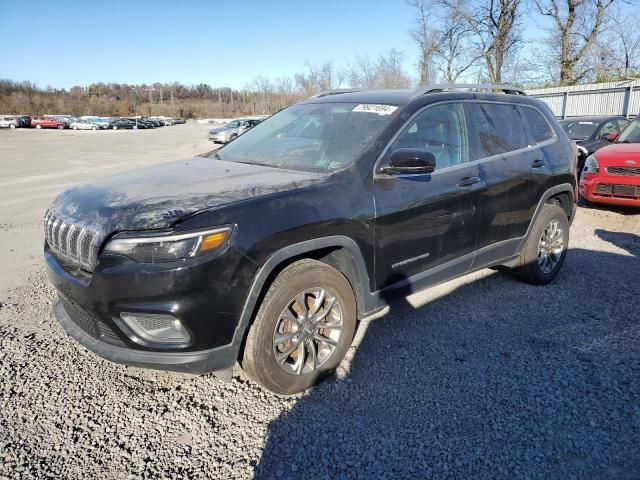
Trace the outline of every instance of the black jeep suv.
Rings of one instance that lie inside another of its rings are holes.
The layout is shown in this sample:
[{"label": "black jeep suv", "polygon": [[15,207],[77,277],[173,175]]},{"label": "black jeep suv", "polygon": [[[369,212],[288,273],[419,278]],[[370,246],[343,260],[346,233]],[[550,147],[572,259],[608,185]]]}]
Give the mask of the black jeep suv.
[{"label": "black jeep suv", "polygon": [[252,378],[275,393],[288,394],[303,391],[339,364],[351,344],[357,320],[385,314],[390,293],[421,289],[482,268],[502,266],[519,271],[523,279],[535,285],[547,284],[558,274],[566,254],[576,195],[576,150],[544,104],[511,87],[438,85],[411,91],[335,91],[322,93],[278,113],[212,154],[112,176],[63,192],[45,214],[45,256],[48,273],[59,294],[54,313],[68,334],[90,350],[110,360],[139,366],[196,373],[214,371],[228,375],[237,360]]}]

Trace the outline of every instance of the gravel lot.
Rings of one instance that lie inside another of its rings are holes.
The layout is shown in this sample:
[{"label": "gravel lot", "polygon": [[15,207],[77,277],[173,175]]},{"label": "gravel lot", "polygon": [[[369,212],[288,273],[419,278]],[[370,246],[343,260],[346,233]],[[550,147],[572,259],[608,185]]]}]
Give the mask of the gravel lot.
[{"label": "gravel lot", "polygon": [[573,226],[570,252],[558,281],[544,288],[517,283],[511,276],[487,270],[394,302],[389,316],[361,325],[354,345],[335,378],[302,395],[284,399],[260,390],[239,372],[231,384],[222,383],[212,376],[194,377],[124,367],[101,360],[67,338],[50,314],[53,292],[46,279],[41,260],[41,216],[56,193],[74,183],[135,166],[188,156],[211,149],[205,138],[207,126],[191,124],[148,131],[87,132],[55,131],[0,131],[0,451],[0,478],[306,478],[477,478],[640,479],[640,212],[605,209],[581,209]]}]

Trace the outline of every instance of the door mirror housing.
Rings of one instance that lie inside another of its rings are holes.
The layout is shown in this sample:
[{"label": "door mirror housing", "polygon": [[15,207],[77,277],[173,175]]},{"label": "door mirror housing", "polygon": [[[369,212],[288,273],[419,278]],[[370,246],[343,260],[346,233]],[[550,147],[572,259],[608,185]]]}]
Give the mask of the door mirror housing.
[{"label": "door mirror housing", "polygon": [[381,171],[386,174],[430,174],[436,169],[436,159],[432,152],[427,150],[410,148],[400,148],[391,154],[388,166],[383,167]]},{"label": "door mirror housing", "polygon": [[609,142],[611,142],[615,141],[618,136],[618,133],[616,132],[611,132],[606,136],[606,140]]}]

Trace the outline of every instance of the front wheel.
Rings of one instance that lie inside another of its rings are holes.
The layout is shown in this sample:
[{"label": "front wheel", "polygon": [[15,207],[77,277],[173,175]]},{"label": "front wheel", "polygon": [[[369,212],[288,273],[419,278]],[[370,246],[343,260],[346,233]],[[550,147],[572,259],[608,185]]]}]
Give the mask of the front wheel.
[{"label": "front wheel", "polygon": [[520,258],[520,264],[519,271],[526,282],[535,285],[543,285],[549,283],[558,275],[566,256],[569,239],[569,224],[566,212],[558,204],[545,204],[533,224]]},{"label": "front wheel", "polygon": [[60,130],[64,129],[64,125],[59,125],[56,127]]},{"label": "front wheel", "polygon": [[92,130],[95,130],[93,131],[97,130],[97,127],[96,126],[92,126]]},{"label": "front wheel", "polygon": [[118,130],[118,126],[115,125],[111,128],[113,128],[113,130]]},{"label": "front wheel", "polygon": [[287,267],[276,277],[266,294],[247,336],[242,362],[242,366],[248,375],[261,385],[277,394],[289,395],[304,391],[337,368],[348,350],[354,335],[356,323],[356,304],[353,291],[347,279],[336,269],[315,260],[305,259],[296,262]]},{"label": "front wheel", "polygon": [[78,128],[79,127],[75,126],[71,128],[73,128],[73,130],[78,130]]},{"label": "front wheel", "polygon": [[37,124],[36,127],[36,129],[41,129],[42,128],[41,124]]},{"label": "front wheel", "polygon": [[16,125],[15,124],[11,124],[10,127],[10,129],[15,129],[16,127]]}]

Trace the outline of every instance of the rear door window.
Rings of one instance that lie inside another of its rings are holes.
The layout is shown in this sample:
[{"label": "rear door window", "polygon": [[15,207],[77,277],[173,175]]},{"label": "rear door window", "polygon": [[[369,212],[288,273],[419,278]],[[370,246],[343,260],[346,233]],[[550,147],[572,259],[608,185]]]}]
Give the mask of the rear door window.
[{"label": "rear door window", "polygon": [[469,109],[470,122],[473,126],[477,134],[478,146],[475,159],[489,157],[504,154],[527,147],[527,139],[522,119],[515,105],[487,103],[470,103]]},{"label": "rear door window", "polygon": [[540,112],[534,108],[528,107],[522,107],[521,111],[525,120],[529,137],[534,143],[540,143],[552,139],[554,135],[554,133],[548,123]]}]

